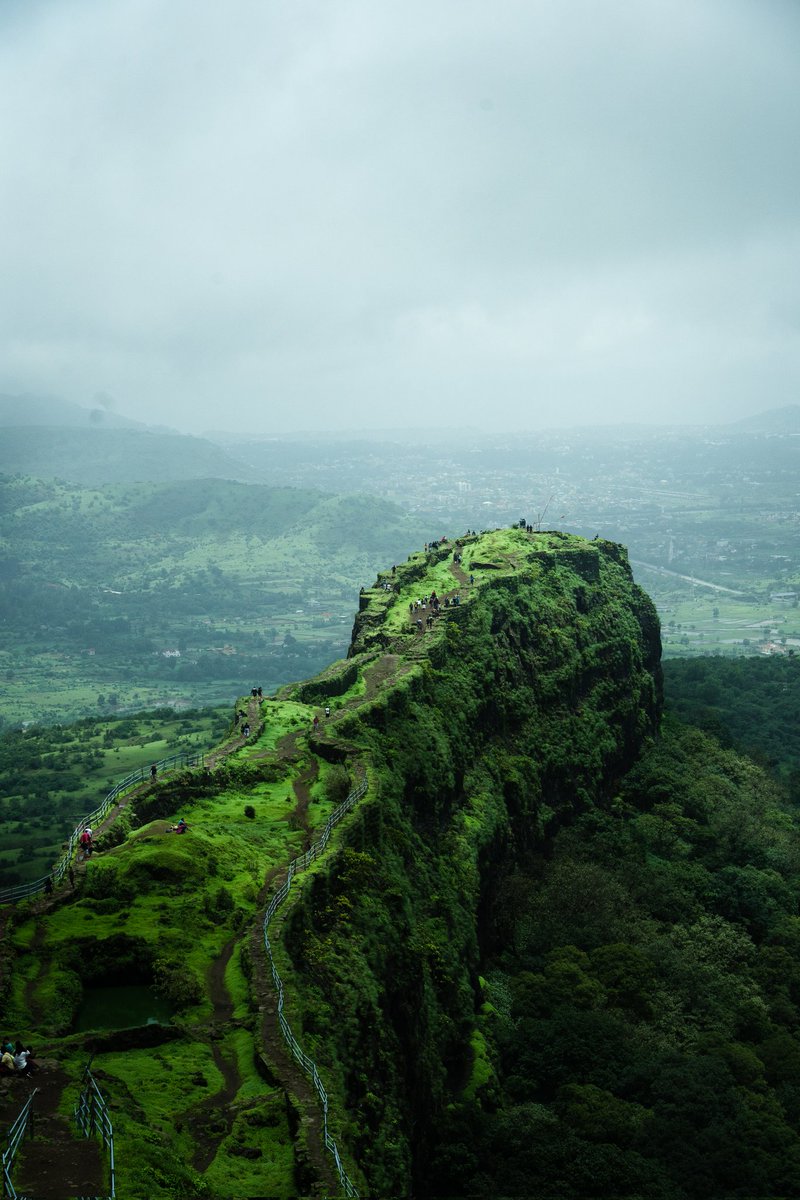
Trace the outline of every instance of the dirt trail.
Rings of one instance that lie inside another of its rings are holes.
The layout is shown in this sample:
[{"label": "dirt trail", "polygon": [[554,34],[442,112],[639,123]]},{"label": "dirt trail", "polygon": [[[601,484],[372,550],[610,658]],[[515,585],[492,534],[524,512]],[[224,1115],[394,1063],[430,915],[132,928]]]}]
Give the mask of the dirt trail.
[{"label": "dirt trail", "polygon": [[318,776],[318,763],[315,757],[306,769],[293,780],[293,789],[297,802],[288,819],[294,828],[302,828],[305,834],[304,849],[308,848],[311,841],[311,832],[309,828],[308,811],[311,800],[311,786]]},{"label": "dirt trail", "polygon": [[[364,679],[366,687],[365,698],[371,700],[385,681],[391,677],[397,674],[401,659],[399,655],[392,653],[383,654],[375,664],[371,665],[364,670]],[[360,697],[353,703],[362,703],[364,698]]]},{"label": "dirt trail", "polygon": [[469,574],[463,570],[460,564],[453,563],[451,566],[451,570],[453,574],[457,579],[463,588],[470,588],[470,581]]},{"label": "dirt trail", "polygon": [[40,1063],[40,1070],[32,1077],[4,1078],[0,1084],[0,1117],[6,1126],[12,1123],[32,1091],[38,1089],[33,1104],[34,1119],[30,1136],[25,1139],[13,1176],[16,1192],[42,1200],[63,1200],[69,1196],[100,1196],[108,1193],[108,1167],[97,1139],[83,1137],[73,1122],[57,1113],[62,1094],[67,1087],[71,1104],[77,1103],[80,1086],[52,1061],[46,1060]]},{"label": "dirt trail", "polygon": [[197,1138],[198,1150],[192,1163],[196,1170],[204,1172],[214,1158],[223,1140],[230,1134],[236,1114],[233,1105],[242,1083],[237,1060],[226,1055],[219,1044],[233,1018],[233,1003],[225,983],[225,971],[242,934],[238,934],[225,945],[221,954],[212,964],[208,974],[209,995],[212,1003],[212,1016],[203,1028],[198,1027],[194,1032],[196,1037],[209,1042],[215,1065],[224,1079],[222,1088],[185,1115],[193,1129],[201,1135]]},{"label": "dirt trail", "polygon": [[[219,761],[245,745],[248,740],[255,740],[263,728],[263,721],[261,709],[261,700],[252,697],[247,700],[246,721],[250,727],[250,737],[246,739],[241,732],[237,732],[228,740],[205,757],[205,764],[212,772],[217,766]],[[237,730],[241,730],[244,721],[237,726]]]},{"label": "dirt trail", "polygon": [[307,1077],[294,1060],[283,1038],[278,1021],[277,998],[264,947],[262,926],[258,922],[251,933],[254,990],[262,1001],[259,1011],[259,1033],[268,1066],[301,1114],[300,1122],[304,1137],[295,1147],[297,1166],[319,1182],[321,1194],[327,1195],[339,1194],[341,1187],[332,1157],[324,1147],[322,1114],[317,1093]]}]

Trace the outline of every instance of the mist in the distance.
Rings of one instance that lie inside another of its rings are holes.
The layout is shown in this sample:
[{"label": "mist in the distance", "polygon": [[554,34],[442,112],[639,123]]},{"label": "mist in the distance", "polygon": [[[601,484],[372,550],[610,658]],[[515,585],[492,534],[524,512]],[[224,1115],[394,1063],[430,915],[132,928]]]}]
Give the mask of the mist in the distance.
[{"label": "mist in the distance", "polygon": [[6,3],[0,12],[0,93],[2,104],[0,392],[49,395],[191,432],[223,428],[270,434],[291,430],[449,426],[527,428],[582,423],[723,421],[796,401],[800,377],[797,117],[800,94],[800,8],[777,0],[575,1],[374,5],[362,0],[275,5],[172,2],[61,0],[57,3]]}]

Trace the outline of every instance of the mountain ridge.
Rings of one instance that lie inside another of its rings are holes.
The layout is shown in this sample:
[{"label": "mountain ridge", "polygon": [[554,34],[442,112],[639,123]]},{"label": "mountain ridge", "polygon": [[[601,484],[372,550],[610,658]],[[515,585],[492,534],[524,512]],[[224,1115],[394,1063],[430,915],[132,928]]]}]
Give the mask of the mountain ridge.
[{"label": "mountain ridge", "polygon": [[[305,1039],[337,998],[297,989],[297,971],[342,986],[333,958],[347,949],[340,936],[329,944],[325,929],[345,916],[341,888],[372,877],[377,856],[401,854],[391,873],[394,883],[373,913],[393,949],[386,1006],[375,1006],[372,951],[354,939],[349,975],[358,992],[348,999],[360,1022],[324,1052],[329,1090],[342,1115],[362,1111],[369,1093],[340,1066],[340,1054],[361,1063],[365,1080],[381,1081],[382,1109],[343,1137],[359,1180],[382,1194],[407,1193],[414,1173],[410,1142],[401,1153],[391,1150],[392,1128],[408,1130],[412,1094],[421,1120],[431,1118],[445,1096],[433,1055],[465,1064],[470,1051],[467,1031],[478,964],[476,932],[483,877],[511,835],[530,846],[599,793],[605,794],[657,729],[660,704],[658,622],[651,604],[633,583],[623,550],[606,543],[514,529],[430,545],[364,588],[348,659],[263,703],[264,727],[241,741],[240,762],[154,786],[117,821],[73,893],[68,888],[40,936],[47,962],[24,996],[61,1055],[67,1055],[76,1006],[85,989],[121,976],[162,979],[175,1004],[189,1013],[158,1049],[159,1061],[186,1055],[204,1080],[210,1069],[203,964],[227,953],[243,913],[252,921],[268,861],[253,856],[266,846],[284,862],[319,829],[341,789],[365,772],[370,793],[331,839],[337,853],[306,876],[282,924],[295,992],[293,1020]],[[150,1107],[169,1084],[134,1039],[121,1034],[90,1037],[108,1090],[120,1097],[121,1080],[136,1077],[137,1107]],[[440,888],[448,895],[455,923],[440,963],[408,959],[402,927],[414,908],[418,939],[433,916],[428,899]],[[129,1196],[164,1194],[145,1173],[153,1160],[131,1106],[126,1103],[117,1161]],[[249,1103],[225,1120],[206,1179],[222,1195],[238,1194],[232,1180],[242,1173],[227,1135],[242,1137],[254,1110]],[[194,1195],[192,1176],[175,1163],[169,1186],[173,1194]],[[421,1036],[417,1070],[404,1081],[405,1040]],[[189,820],[191,837],[163,837],[177,811]],[[415,1035],[409,1002],[416,996],[430,1029]],[[249,1190],[268,1191],[265,1175],[251,1162]],[[181,1109],[202,1101],[184,1075]],[[384,904],[407,915],[390,936]],[[226,1024],[222,1043],[231,1054],[239,1025]],[[246,952],[252,964],[260,935],[256,924]],[[452,843],[459,867],[454,878],[444,849]],[[536,767],[525,777],[521,767],[536,745]],[[513,764],[502,748],[513,741],[518,751]],[[414,1152],[421,1163],[432,1150],[421,1143]],[[27,1030],[20,1009],[8,1018]],[[242,997],[233,1014],[252,1011]],[[25,945],[24,918],[15,935]]]}]

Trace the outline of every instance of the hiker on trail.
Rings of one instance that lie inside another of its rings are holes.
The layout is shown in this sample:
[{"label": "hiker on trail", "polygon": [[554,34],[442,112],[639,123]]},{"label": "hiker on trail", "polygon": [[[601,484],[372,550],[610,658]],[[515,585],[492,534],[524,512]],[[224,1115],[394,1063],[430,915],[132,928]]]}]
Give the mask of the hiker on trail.
[{"label": "hiker on trail", "polygon": [[157,768],[157,764],[151,764],[150,773],[151,781],[155,782],[157,778],[158,769]]},{"label": "hiker on trail", "polygon": [[14,1058],[8,1047],[10,1044],[9,1042],[4,1048],[2,1056],[0,1059],[0,1070],[3,1073],[12,1073],[15,1071]]},{"label": "hiker on trail", "polygon": [[325,714],[326,718],[329,718],[331,714],[331,710],[330,706],[326,706],[325,709]]},{"label": "hiker on trail", "polygon": [[92,851],[92,835],[90,827],[83,830],[80,836],[79,842],[85,858],[90,858]]},{"label": "hiker on trail", "polygon": [[249,738],[250,732],[250,727],[249,723],[245,723],[242,728],[242,733],[245,738]]},{"label": "hiker on trail", "polygon": [[68,868],[68,874],[70,885],[74,890],[75,884],[74,870],[71,864]]},{"label": "hiker on trail", "polygon": [[234,723],[235,728],[238,727],[241,718],[239,713],[238,710],[235,714],[235,718]]},{"label": "hiker on trail", "polygon": [[317,733],[319,725],[319,717],[315,715],[313,719],[313,729],[314,733]]},{"label": "hiker on trail", "polygon": [[48,876],[45,882],[44,888],[45,894],[49,897],[53,895],[53,883],[52,876]]},{"label": "hiker on trail", "polygon": [[474,574],[471,573],[469,577],[469,581],[470,585],[474,585]]},{"label": "hiker on trail", "polygon": [[260,701],[263,697],[263,690],[261,686],[258,686],[256,690],[257,694],[257,697]]},{"label": "hiker on trail", "polygon": [[257,696],[257,689],[258,688],[254,687],[251,690],[251,697],[255,699]]}]

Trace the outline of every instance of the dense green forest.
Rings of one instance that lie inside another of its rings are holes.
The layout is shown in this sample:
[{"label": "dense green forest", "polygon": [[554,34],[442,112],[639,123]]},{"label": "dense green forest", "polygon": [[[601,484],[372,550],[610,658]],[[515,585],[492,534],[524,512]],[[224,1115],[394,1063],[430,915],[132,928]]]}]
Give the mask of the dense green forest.
[{"label": "dense green forest", "polygon": [[687,721],[715,735],[724,744],[742,750],[786,781],[795,802],[800,803],[800,657],[791,654],[787,656],[763,656],[733,660],[714,657],[691,660],[670,660],[665,665],[666,694],[670,710]]},{"label": "dense green forest", "polygon": [[668,719],[659,741],[626,776],[607,805],[593,807],[514,867],[497,887],[487,928],[475,1063],[458,1101],[442,1114],[430,1167],[430,1195],[684,1198],[779,1196],[800,1194],[800,922],[796,910],[800,875],[800,821],[782,792],[758,767],[700,731]]}]

